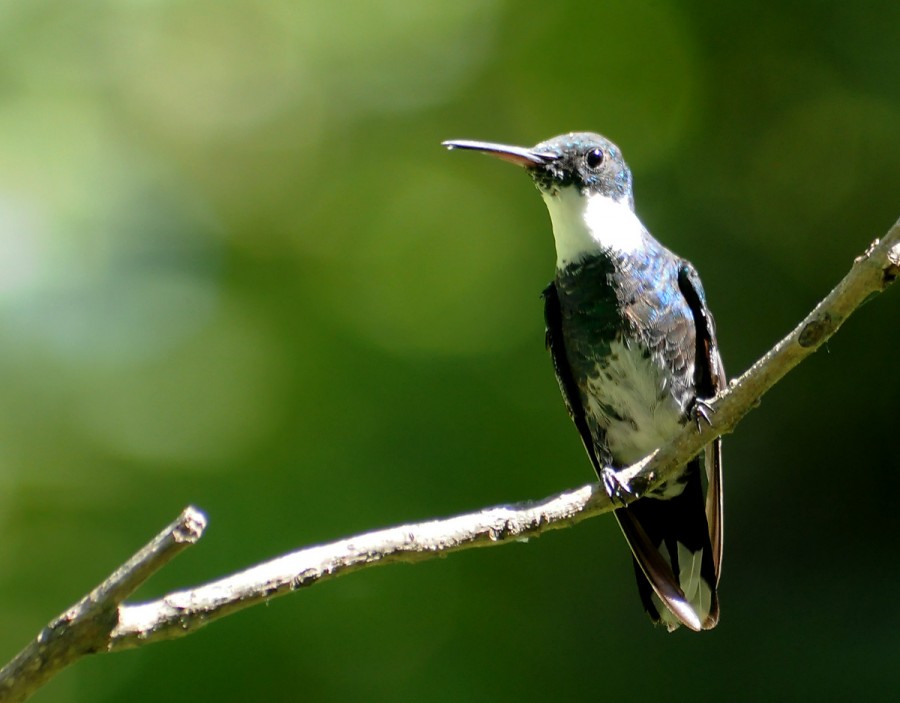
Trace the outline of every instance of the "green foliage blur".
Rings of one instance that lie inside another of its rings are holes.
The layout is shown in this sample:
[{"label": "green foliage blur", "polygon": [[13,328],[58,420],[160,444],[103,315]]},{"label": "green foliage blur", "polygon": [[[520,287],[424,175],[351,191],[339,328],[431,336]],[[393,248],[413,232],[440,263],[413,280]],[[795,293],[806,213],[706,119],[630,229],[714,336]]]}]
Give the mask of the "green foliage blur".
[{"label": "green foliage blur", "polygon": [[[53,616],[75,601],[191,502],[211,516],[208,535],[137,594],[143,599],[224,575],[287,550],[375,528],[546,495],[593,480],[591,469],[566,415],[544,347],[540,291],[553,274],[553,245],[545,208],[522,172],[494,160],[440,149],[441,139],[473,138],[529,145],[566,130],[599,130],[621,145],[635,175],[637,211],[653,234],[698,266],[716,317],[727,369],[735,376],[786,333],[900,214],[900,3],[691,1],[515,3],[486,0],[361,2],[112,0],[34,0],[0,7],[0,660],[6,661]],[[245,611],[184,640],[79,662],[35,697],[38,702],[247,701],[892,700],[900,685],[900,552],[898,420],[900,298],[896,289],[862,308],[830,344],[778,386],[725,443],[727,511],[721,625],[702,635],[654,630],[639,607],[628,551],[612,519],[601,519],[530,542],[420,564],[374,569]]]}]

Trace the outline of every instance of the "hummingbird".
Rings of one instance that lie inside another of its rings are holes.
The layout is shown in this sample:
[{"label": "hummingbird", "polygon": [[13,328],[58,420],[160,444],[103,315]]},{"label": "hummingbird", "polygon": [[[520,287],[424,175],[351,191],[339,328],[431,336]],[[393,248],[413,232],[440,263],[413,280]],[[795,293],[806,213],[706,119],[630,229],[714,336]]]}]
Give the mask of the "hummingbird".
[{"label": "hummingbird", "polygon": [[616,471],[633,464],[676,436],[685,426],[709,418],[707,403],[726,383],[713,320],[700,279],[693,265],[656,241],[635,214],[631,172],[617,146],[598,133],[576,132],[555,137],[529,148],[469,140],[445,141],[446,148],[480,151],[526,169],[549,210],[556,251],[555,278],[543,291],[546,341],[563,400],[597,474],[616,505],[615,516],[631,550],[641,603],[653,622],[672,631],[683,625],[695,632],[714,628],[720,618],[717,591],[721,567],[723,517],[721,439],[717,438],[674,477],[626,504],[622,497],[633,490],[616,478]]}]

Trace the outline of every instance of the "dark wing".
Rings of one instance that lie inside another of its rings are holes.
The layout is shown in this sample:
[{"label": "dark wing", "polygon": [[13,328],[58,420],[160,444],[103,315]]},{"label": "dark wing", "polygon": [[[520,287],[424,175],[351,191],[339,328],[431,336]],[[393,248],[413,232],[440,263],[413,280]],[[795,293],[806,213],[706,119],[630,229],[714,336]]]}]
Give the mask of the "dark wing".
[{"label": "dark wing", "polygon": [[559,298],[555,283],[551,282],[543,291],[545,326],[545,344],[551,355],[555,373],[568,413],[577,429],[596,472],[600,477],[603,467],[596,453],[595,444],[588,426],[577,385],[566,355],[562,331],[562,316]]},{"label": "dark wing", "polygon": [[[679,286],[693,314],[696,330],[695,381],[698,399],[710,399],[727,386],[726,376],[717,341],[714,319],[707,305],[704,291],[697,272],[689,262],[682,260],[679,272]],[[715,572],[717,584],[720,577],[723,551],[723,499],[721,438],[717,438],[705,449],[704,458],[708,482],[706,509],[709,526]]]}]

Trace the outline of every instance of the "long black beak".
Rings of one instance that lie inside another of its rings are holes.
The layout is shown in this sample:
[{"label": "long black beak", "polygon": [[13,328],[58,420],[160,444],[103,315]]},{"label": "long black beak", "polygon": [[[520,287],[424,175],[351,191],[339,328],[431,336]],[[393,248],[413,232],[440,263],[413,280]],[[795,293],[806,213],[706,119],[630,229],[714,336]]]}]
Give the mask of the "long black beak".
[{"label": "long black beak", "polygon": [[450,140],[441,143],[450,150],[457,149],[473,150],[488,154],[522,167],[532,167],[549,163],[557,159],[556,155],[539,153],[527,148],[494,143],[468,140]]}]

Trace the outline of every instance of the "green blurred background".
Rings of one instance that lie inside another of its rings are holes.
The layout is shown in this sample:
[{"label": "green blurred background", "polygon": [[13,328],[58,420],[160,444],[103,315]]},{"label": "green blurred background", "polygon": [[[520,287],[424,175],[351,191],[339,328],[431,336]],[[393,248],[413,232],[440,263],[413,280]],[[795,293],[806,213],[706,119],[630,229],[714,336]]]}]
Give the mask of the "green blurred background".
[{"label": "green blurred background", "polygon": [[[637,210],[651,231],[698,267],[717,318],[726,367],[736,376],[788,331],[900,214],[900,4],[893,2],[720,3],[713,0],[587,3],[286,1],[33,0],[0,7],[0,659],[5,660],[191,502],[209,512],[211,527],[203,540],[139,592],[144,599],[225,574],[287,550],[380,527],[542,496],[592,480],[592,473],[563,407],[544,346],[540,291],[553,273],[553,244],[544,207],[525,175],[496,161],[440,149],[442,138],[473,138],[529,144],[569,130],[598,130],[620,144],[635,174]],[[894,699],[900,684],[898,387],[899,293],[893,290],[856,314],[833,341],[776,388],[726,442],[727,533],[720,627],[703,635],[654,631],[639,607],[628,551],[613,520],[603,518],[529,542],[420,564],[371,570],[241,613],[184,640],[82,661],[43,689],[36,701],[438,701]]]}]

